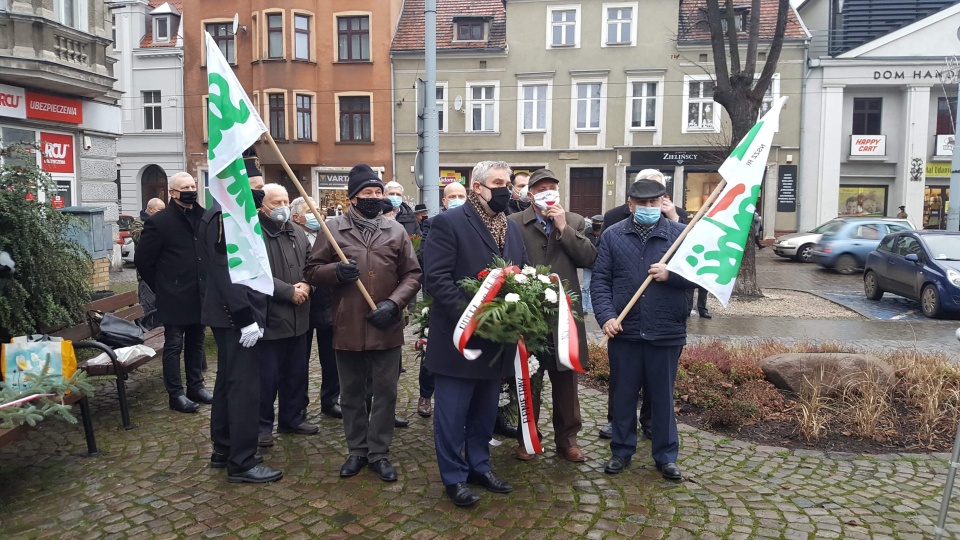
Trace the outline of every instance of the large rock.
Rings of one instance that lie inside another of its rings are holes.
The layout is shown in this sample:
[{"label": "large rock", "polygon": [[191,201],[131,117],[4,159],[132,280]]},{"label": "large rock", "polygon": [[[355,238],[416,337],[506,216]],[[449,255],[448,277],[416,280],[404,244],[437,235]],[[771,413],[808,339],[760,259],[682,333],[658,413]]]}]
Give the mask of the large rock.
[{"label": "large rock", "polygon": [[800,393],[802,389],[818,385],[826,395],[841,395],[845,389],[858,384],[873,382],[888,388],[893,384],[895,375],[892,367],[879,359],[867,355],[840,353],[784,353],[765,358],[758,363],[767,379],[779,389]]}]

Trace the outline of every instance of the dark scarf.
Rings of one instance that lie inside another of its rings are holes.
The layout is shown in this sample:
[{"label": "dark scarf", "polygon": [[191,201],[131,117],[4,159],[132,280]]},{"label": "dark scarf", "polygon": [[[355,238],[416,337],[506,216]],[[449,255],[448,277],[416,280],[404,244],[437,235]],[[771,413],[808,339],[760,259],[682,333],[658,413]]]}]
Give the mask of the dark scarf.
[{"label": "dark scarf", "polygon": [[364,216],[351,204],[349,210],[351,218],[354,224],[360,232],[365,244],[369,245],[375,233],[381,226],[383,216],[381,214],[370,220]]},{"label": "dark scarf", "polygon": [[637,233],[640,238],[641,244],[645,244],[646,241],[650,235],[659,223],[659,221],[654,223],[650,225],[643,225],[639,224],[636,220],[631,217],[630,220],[635,232]]},{"label": "dark scarf", "polygon": [[501,252],[504,247],[507,224],[507,220],[506,215],[502,212],[498,213],[493,216],[488,215],[478,194],[474,190],[469,190],[467,196],[467,201],[474,206],[481,219],[490,232]]}]

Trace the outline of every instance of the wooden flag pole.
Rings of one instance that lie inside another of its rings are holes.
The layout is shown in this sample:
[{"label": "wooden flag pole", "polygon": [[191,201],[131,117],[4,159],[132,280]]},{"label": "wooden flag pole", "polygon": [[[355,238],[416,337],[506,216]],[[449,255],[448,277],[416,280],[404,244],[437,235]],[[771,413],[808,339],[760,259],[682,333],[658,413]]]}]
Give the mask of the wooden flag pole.
[{"label": "wooden flag pole", "polygon": [[[326,225],[324,221],[325,216],[322,216],[296,176],[291,169],[288,164],[270,133],[265,134],[270,145],[279,157],[281,163],[288,176],[293,182],[299,193],[306,203],[311,211],[317,219],[324,234],[343,263],[348,263],[348,260]],[[355,282],[359,288],[361,293],[372,310],[376,310],[377,306],[361,281],[359,279]]]},{"label": "wooden flag pole", "polygon": [[[686,227],[664,255],[659,262],[661,264],[666,264],[689,233],[719,196],[726,185],[726,180],[721,181],[695,215],[688,223]],[[621,324],[623,320],[639,299],[642,294],[653,280],[653,276],[649,274],[642,284],[622,311],[616,320],[617,324]],[[605,333],[599,345],[604,346],[610,338]]]}]

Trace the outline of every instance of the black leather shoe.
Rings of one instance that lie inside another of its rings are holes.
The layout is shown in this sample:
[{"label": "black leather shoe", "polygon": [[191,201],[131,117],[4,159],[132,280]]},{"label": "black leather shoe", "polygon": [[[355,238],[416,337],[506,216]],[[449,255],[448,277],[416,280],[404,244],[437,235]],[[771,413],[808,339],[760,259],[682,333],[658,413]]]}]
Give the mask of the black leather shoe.
[{"label": "black leather shoe", "polygon": [[403,419],[399,417],[395,417],[395,421],[394,422],[395,428],[405,428],[409,426],[409,421],[405,419]]},{"label": "black leather shoe", "polygon": [[708,310],[704,310],[699,312],[699,317],[705,319],[710,319],[713,317],[712,316]]},{"label": "black leather shoe", "polygon": [[509,493],[513,491],[513,486],[509,483],[501,478],[492,471],[481,474],[472,474],[468,476],[467,483],[479,485],[491,492],[498,493]]},{"label": "black leather shoe", "polygon": [[200,388],[194,392],[190,391],[187,392],[187,398],[197,403],[206,404],[213,404],[213,395],[209,391],[204,388]]},{"label": "black leather shoe", "polygon": [[657,468],[661,471],[663,478],[669,480],[678,481],[682,479],[682,475],[680,470],[678,466],[674,463],[669,463],[662,465],[657,465]]},{"label": "black leather shoe", "polygon": [[516,438],[518,435],[517,428],[508,424],[505,418],[502,414],[498,414],[494,430],[494,434],[500,435],[509,438]]},{"label": "black leather shoe", "polygon": [[378,476],[382,481],[389,482],[393,482],[397,481],[398,477],[397,473],[394,467],[392,466],[387,458],[383,458],[369,464],[369,469],[376,471]]},{"label": "black leather shoe", "polygon": [[321,408],[321,412],[325,415],[335,418],[339,419],[343,418],[341,406],[336,403],[329,407],[325,407]]},{"label": "black leather shoe", "polygon": [[194,413],[198,411],[199,405],[185,396],[183,394],[175,397],[171,397],[169,401],[170,409],[183,413]]},{"label": "black leather shoe", "polygon": [[447,485],[445,487],[447,495],[456,506],[461,507],[471,506],[480,500],[480,496],[478,495],[469,488],[466,483],[459,483]]},{"label": "black leather shoe", "polygon": [[613,456],[607,463],[605,466],[604,471],[609,474],[618,474],[624,471],[630,463],[630,459],[625,459],[621,457],[617,456]]},{"label": "black leather shoe", "polygon": [[599,437],[603,439],[612,439],[613,435],[613,430],[612,423],[608,423],[599,430]]},{"label": "black leather shoe", "polygon": [[652,428],[649,426],[641,425],[641,432],[643,437],[649,440],[652,440]]},{"label": "black leather shoe", "polygon": [[[216,452],[212,452],[210,460],[210,468],[218,469],[227,467],[229,457],[227,454],[223,454]],[[258,453],[254,455],[255,466],[263,463],[263,458],[261,454]]]},{"label": "black leather shoe", "polygon": [[366,457],[355,456],[351,455],[342,466],[339,473],[341,477],[352,477],[358,474],[362,468],[368,464],[368,461]]},{"label": "black leather shoe", "polygon": [[264,483],[273,482],[281,479],[283,475],[282,471],[273,469],[261,464],[259,464],[246,471],[240,473],[228,474],[228,482],[233,483]]},{"label": "black leather shoe", "polygon": [[319,427],[315,425],[304,422],[295,427],[278,427],[277,429],[278,433],[284,433],[304,435],[312,435],[318,433]]}]

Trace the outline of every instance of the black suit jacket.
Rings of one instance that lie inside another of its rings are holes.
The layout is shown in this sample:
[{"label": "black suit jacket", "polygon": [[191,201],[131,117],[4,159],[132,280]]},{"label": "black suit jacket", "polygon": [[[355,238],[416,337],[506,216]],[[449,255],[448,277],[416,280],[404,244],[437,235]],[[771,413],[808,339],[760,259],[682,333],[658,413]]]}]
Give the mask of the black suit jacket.
[{"label": "black suit jacket", "polygon": [[180,325],[199,324],[205,276],[200,260],[203,250],[197,228],[205,210],[195,203],[191,209],[184,209],[171,199],[169,206],[146,219],[135,254],[135,264],[141,277],[156,295],[157,318],[165,324]]},{"label": "black suit jacket", "polygon": [[501,345],[474,337],[468,343],[467,348],[483,350],[480,358],[472,361],[466,360],[453,344],[453,331],[470,297],[456,284],[462,278],[473,277],[491,264],[495,254],[517,265],[529,264],[519,225],[508,219],[503,251],[499,249],[493,237],[472,204],[466,203],[461,207],[441,213],[432,218],[429,241],[422,243],[424,266],[424,289],[433,299],[425,364],[430,373],[470,379],[492,379],[513,375],[513,362],[517,346],[504,346],[500,355]]}]

